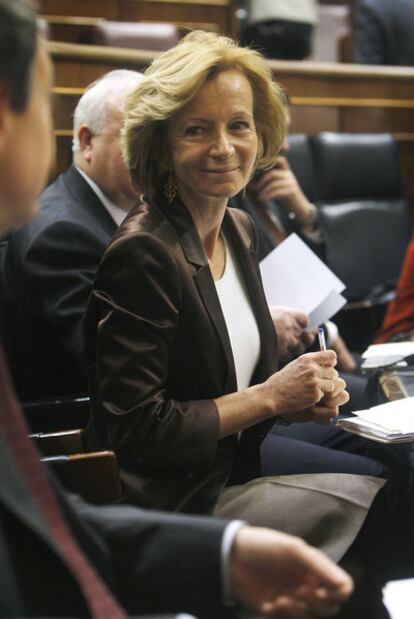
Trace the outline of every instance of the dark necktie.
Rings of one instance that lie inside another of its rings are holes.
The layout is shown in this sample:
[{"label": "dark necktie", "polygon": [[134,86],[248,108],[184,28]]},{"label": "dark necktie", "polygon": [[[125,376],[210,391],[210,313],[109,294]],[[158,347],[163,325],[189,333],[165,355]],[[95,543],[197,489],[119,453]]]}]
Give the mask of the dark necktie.
[{"label": "dark necktie", "polygon": [[264,223],[268,233],[277,247],[282,241],[286,239],[287,235],[282,224],[277,216],[270,207],[266,206],[266,202],[261,202],[256,199],[253,203],[255,209],[258,215]]},{"label": "dark necktie", "polygon": [[91,614],[94,619],[125,619],[127,615],[85,556],[75,540],[65,520],[34,446],[28,437],[29,431],[19,405],[15,396],[1,346],[0,347],[0,431],[14,457],[15,462],[32,497],[35,501],[48,527],[65,563],[82,590]]}]

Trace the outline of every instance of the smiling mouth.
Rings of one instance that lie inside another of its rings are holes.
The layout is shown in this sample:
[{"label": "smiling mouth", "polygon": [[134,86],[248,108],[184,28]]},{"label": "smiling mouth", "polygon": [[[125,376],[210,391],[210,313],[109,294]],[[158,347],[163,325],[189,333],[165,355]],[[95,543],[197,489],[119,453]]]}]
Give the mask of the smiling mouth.
[{"label": "smiling mouth", "polygon": [[231,173],[236,171],[239,168],[231,168],[233,169],[228,169],[224,170],[220,169],[209,169],[205,170],[205,172],[215,174],[223,174],[223,175]]}]

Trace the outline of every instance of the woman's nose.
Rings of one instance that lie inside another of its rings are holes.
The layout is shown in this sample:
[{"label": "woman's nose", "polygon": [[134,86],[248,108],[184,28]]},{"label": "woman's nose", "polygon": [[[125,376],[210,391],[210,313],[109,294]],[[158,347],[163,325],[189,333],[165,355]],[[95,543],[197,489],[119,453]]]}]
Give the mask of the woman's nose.
[{"label": "woman's nose", "polygon": [[230,136],[224,131],[219,131],[216,135],[211,147],[210,152],[211,155],[217,157],[227,158],[233,155],[235,151],[235,149]]}]

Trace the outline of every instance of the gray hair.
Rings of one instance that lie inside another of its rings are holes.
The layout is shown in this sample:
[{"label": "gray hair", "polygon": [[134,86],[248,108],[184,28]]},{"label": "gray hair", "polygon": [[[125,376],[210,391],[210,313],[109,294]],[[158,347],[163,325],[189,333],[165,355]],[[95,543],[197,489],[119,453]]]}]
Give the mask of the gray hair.
[{"label": "gray hair", "polygon": [[123,104],[124,96],[136,86],[141,80],[143,75],[136,71],[121,69],[110,72],[95,81],[88,86],[79,101],[74,112],[72,152],[77,153],[80,149],[78,134],[79,128],[83,125],[87,125],[90,130],[95,134],[103,133],[107,120],[107,114],[109,107]]}]

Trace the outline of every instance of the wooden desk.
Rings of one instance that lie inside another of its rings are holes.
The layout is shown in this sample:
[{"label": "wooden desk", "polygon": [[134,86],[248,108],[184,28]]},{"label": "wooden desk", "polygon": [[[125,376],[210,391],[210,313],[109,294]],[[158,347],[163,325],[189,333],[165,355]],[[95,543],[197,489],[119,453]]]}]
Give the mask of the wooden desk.
[{"label": "wooden desk", "polygon": [[37,0],[39,13],[51,15],[87,17],[99,17],[115,21],[118,17],[118,0]]},{"label": "wooden desk", "polygon": [[103,18],[91,17],[76,17],[56,15],[40,15],[40,18],[46,23],[47,29],[47,35],[49,39],[63,42],[92,44],[94,28],[99,24],[107,20]]},{"label": "wooden desk", "polygon": [[84,87],[107,72],[115,69],[122,68],[143,71],[160,52],[137,50],[90,45],[82,45],[50,41],[46,43],[53,61],[55,73],[55,85],[62,87]]},{"label": "wooden desk", "polygon": [[192,28],[200,28],[211,29],[237,37],[236,0],[40,0],[39,12],[46,15],[90,17],[122,21],[156,21],[169,22]]}]

